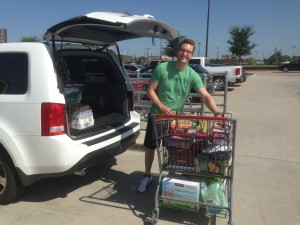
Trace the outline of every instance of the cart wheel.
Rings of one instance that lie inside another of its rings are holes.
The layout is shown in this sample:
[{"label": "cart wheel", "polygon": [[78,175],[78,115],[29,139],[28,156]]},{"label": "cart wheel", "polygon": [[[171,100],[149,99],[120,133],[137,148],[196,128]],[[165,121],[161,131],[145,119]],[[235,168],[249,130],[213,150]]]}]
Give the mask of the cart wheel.
[{"label": "cart wheel", "polygon": [[158,218],[159,210],[158,209],[154,209],[152,212],[151,223],[151,225],[154,225],[158,223]]}]

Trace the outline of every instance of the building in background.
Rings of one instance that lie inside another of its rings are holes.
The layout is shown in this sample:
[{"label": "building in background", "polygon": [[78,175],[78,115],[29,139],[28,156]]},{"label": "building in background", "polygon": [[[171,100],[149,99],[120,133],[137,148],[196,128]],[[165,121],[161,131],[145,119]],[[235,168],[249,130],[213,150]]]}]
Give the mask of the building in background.
[{"label": "building in background", "polygon": [[0,28],[0,43],[7,43],[7,30],[6,29]]}]

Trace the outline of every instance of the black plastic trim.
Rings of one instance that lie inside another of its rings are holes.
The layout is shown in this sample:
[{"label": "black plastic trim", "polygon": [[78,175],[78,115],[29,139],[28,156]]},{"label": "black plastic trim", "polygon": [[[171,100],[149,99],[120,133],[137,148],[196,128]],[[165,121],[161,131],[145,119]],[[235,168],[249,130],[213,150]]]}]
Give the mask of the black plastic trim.
[{"label": "black plastic trim", "polygon": [[139,125],[138,123],[133,123],[128,126],[122,128],[112,133],[89,141],[84,142],[82,143],[88,145],[86,146],[91,146],[106,140],[113,138],[122,134],[128,131],[133,129],[135,127]]}]

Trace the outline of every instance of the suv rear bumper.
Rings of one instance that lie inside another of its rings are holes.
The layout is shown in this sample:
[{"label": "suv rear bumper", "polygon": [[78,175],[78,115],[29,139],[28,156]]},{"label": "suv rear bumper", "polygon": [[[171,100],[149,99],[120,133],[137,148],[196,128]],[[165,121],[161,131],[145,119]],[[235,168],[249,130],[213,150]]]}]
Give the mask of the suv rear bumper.
[{"label": "suv rear bumper", "polygon": [[52,173],[47,173],[28,175],[23,172],[19,167],[16,168],[19,175],[21,181],[24,186],[30,185],[41,179],[46,178],[63,176],[71,174],[86,167],[89,167],[97,164],[106,159],[111,158],[124,152],[134,143],[140,134],[140,129],[138,131],[123,139],[116,143],[114,143],[105,147],[91,152],[87,154],[82,158],[73,166],[67,170],[62,172]]}]

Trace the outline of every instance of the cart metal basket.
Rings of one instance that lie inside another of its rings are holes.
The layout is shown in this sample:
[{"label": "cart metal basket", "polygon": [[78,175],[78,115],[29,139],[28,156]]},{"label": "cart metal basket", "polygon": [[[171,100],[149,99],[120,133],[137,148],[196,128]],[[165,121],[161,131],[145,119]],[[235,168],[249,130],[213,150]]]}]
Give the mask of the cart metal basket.
[{"label": "cart metal basket", "polygon": [[159,114],[153,115],[159,167],[160,174],[155,197],[155,207],[152,213],[151,224],[157,224],[159,215],[159,207],[166,207],[197,212],[201,208],[205,208],[210,220],[210,224],[216,224],[216,217],[221,217],[228,218],[228,224],[232,225],[232,188],[234,165],[235,139],[236,133],[236,120],[232,118],[232,114],[226,114],[222,117],[216,117],[210,113],[204,113],[197,115],[189,113],[178,115]]}]

